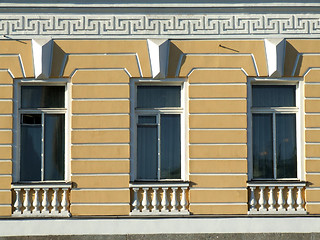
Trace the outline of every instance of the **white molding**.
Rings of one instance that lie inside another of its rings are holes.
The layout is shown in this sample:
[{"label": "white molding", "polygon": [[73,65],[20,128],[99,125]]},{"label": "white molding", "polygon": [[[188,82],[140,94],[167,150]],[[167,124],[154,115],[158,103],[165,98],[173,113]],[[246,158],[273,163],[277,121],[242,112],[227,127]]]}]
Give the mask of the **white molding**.
[{"label": "white molding", "polygon": [[281,13],[252,13],[248,11],[229,13],[206,13],[204,8],[202,14],[198,13],[182,14],[177,10],[174,14],[152,13],[147,15],[138,13],[116,14],[89,14],[85,12],[80,13],[67,13],[63,14],[41,13],[35,15],[28,13],[24,14],[18,13],[10,14],[4,13],[0,15],[0,31],[1,39],[33,39],[50,37],[55,39],[86,38],[96,38],[100,39],[107,38],[160,38],[181,39],[181,37],[190,39],[195,38],[230,39],[253,38],[260,39],[265,38],[269,39],[274,38],[307,37],[316,38],[320,36],[320,14],[311,12],[307,14]]}]

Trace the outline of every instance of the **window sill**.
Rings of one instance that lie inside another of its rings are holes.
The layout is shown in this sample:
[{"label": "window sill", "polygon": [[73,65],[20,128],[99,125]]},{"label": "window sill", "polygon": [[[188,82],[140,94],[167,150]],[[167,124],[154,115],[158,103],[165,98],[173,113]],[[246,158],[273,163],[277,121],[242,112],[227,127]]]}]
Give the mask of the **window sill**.
[{"label": "window sill", "polygon": [[132,187],[169,187],[189,187],[190,183],[188,182],[179,180],[175,181],[170,180],[170,181],[163,180],[161,181],[138,181],[130,182],[129,186]]},{"label": "window sill", "polygon": [[72,182],[66,182],[60,181],[58,182],[24,182],[12,183],[11,186],[13,189],[22,188],[72,188]]},{"label": "window sill", "polygon": [[288,187],[292,186],[293,187],[303,187],[307,186],[307,182],[306,181],[302,181],[295,179],[291,180],[285,179],[287,180],[252,180],[247,182],[247,186],[250,187]]}]

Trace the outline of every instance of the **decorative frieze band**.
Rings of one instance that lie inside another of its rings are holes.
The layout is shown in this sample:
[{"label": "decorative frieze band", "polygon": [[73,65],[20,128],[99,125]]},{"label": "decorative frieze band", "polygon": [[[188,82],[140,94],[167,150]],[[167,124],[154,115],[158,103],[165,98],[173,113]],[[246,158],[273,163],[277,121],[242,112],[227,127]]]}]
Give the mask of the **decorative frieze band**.
[{"label": "decorative frieze band", "polygon": [[316,37],[320,37],[320,14],[239,14],[235,16],[231,14],[216,14],[164,15],[96,15],[65,14],[63,15],[44,14],[36,15],[0,15],[0,32],[1,38],[34,38],[46,36],[54,38],[62,38],[66,37],[78,38],[84,36],[94,38],[146,38],[158,37],[165,38],[217,38],[222,36],[224,38],[246,38],[250,35],[255,38],[276,37],[296,37],[301,36],[306,37],[306,35]]}]

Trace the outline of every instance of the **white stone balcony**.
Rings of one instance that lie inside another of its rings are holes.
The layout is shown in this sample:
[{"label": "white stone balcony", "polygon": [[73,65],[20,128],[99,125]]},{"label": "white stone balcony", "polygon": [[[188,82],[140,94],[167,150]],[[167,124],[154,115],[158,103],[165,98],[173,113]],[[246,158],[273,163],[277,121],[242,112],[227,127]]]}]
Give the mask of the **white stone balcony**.
[{"label": "white stone balcony", "polygon": [[279,181],[253,181],[248,183],[249,195],[249,209],[248,214],[307,214],[305,207],[305,194],[306,182],[290,181],[285,182]]},{"label": "white stone balcony", "polygon": [[46,183],[44,184],[12,184],[12,189],[14,193],[13,204],[14,209],[12,216],[19,217],[70,217],[69,205],[69,195],[71,187],[71,183]]},{"label": "white stone balcony", "polygon": [[131,195],[131,210],[130,215],[190,215],[188,208],[189,205],[188,198],[189,183],[149,183],[130,183]]}]

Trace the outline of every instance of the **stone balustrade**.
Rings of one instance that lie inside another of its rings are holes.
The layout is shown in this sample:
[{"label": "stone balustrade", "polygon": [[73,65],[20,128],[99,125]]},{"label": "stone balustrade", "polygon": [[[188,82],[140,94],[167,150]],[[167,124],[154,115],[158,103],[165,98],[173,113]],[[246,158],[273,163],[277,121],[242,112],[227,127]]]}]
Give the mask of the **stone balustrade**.
[{"label": "stone balustrade", "polygon": [[274,182],[263,181],[259,182],[258,181],[254,182],[248,182],[249,194],[249,214],[306,214],[304,197],[304,193],[306,186],[306,182]]},{"label": "stone balustrade", "polygon": [[69,206],[69,194],[71,187],[71,183],[59,184],[52,183],[48,184],[13,184],[12,188],[14,192],[13,207],[14,207],[13,216],[22,217],[70,217]]},{"label": "stone balustrade", "polygon": [[131,207],[132,209],[130,215],[189,215],[188,204],[189,206],[187,192],[188,194],[189,183],[130,183],[131,195]]}]

